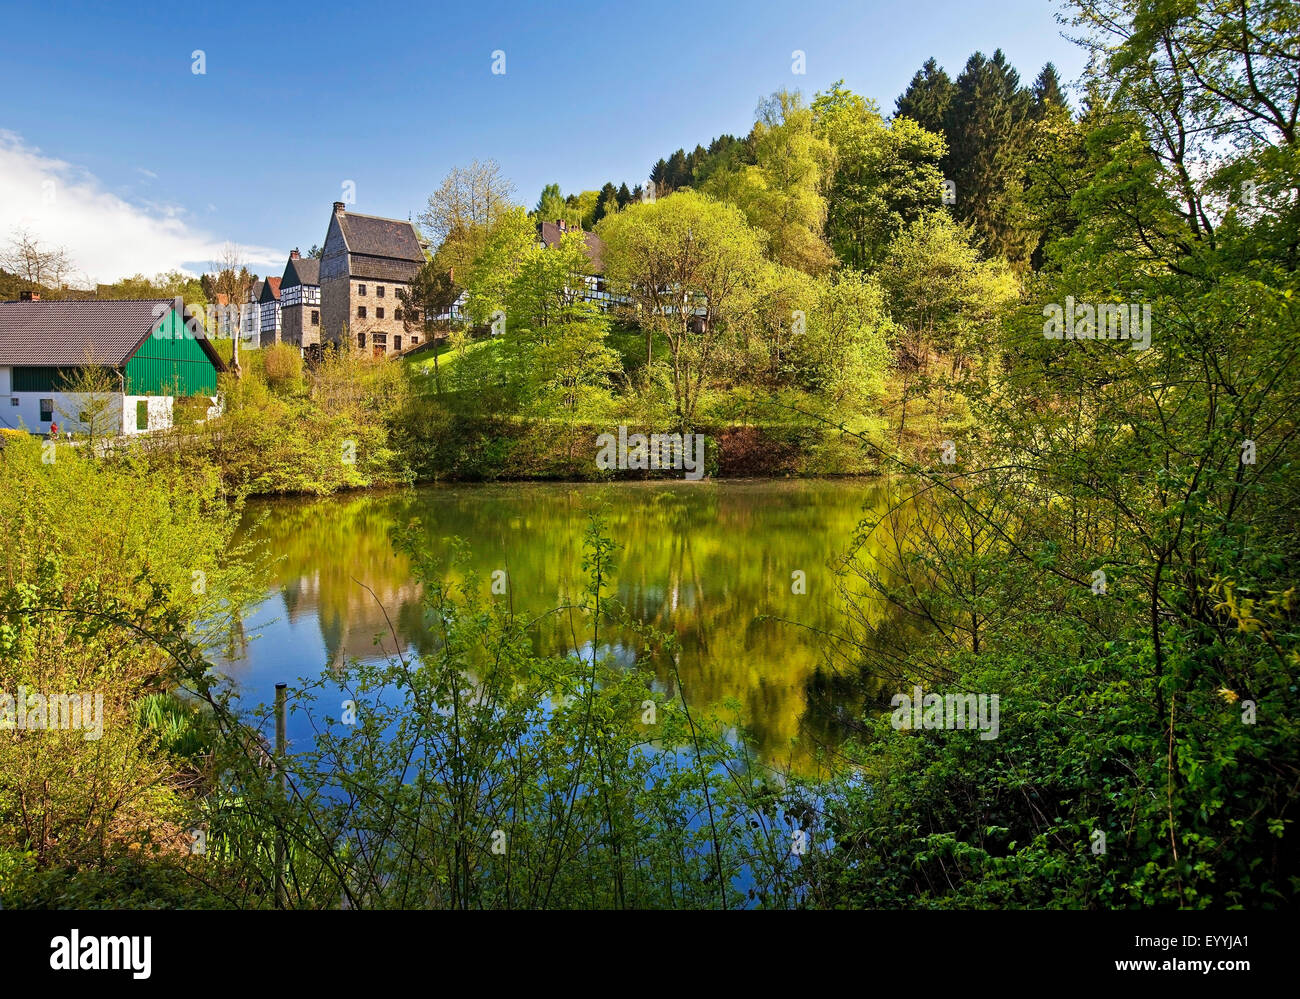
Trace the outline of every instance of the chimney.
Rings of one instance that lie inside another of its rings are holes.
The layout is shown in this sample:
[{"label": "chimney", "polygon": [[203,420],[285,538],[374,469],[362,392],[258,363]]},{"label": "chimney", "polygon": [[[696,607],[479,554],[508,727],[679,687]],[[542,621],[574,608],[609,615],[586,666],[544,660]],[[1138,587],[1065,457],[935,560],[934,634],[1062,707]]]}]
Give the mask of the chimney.
[{"label": "chimney", "polygon": [[562,232],[566,231],[566,221],[563,219],[557,219],[557,225],[560,231]]},{"label": "chimney", "polygon": [[335,201],[333,205],[334,214],[338,215],[344,213],[345,209],[345,203]]},{"label": "chimney", "polygon": [[289,254],[289,260],[300,260],[300,252],[298,248],[292,249]]},{"label": "chimney", "polygon": [[27,302],[36,302],[40,301],[40,293],[28,290],[20,292],[20,301]]}]

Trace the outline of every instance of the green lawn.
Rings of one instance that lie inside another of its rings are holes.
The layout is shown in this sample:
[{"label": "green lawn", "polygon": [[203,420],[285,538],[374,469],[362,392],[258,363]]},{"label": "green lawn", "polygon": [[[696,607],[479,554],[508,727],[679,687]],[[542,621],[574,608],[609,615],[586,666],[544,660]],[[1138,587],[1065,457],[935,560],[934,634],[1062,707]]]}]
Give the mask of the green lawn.
[{"label": "green lawn", "polygon": [[[461,357],[461,352],[450,344],[443,344],[433,350],[423,352],[403,358],[403,362],[412,369],[412,373],[432,375],[435,355],[438,360],[439,370],[446,374]],[[482,349],[491,342],[487,340],[475,340],[466,345],[466,353]]]}]

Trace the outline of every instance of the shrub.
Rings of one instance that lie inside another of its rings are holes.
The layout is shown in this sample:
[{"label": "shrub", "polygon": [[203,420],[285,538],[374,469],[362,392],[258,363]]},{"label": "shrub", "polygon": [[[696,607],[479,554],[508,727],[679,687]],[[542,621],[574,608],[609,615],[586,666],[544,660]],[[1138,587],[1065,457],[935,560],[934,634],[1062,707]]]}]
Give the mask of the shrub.
[{"label": "shrub", "polygon": [[297,348],[287,344],[277,343],[262,349],[262,368],[268,384],[277,389],[290,384],[295,384],[301,381],[303,367],[301,354]]}]

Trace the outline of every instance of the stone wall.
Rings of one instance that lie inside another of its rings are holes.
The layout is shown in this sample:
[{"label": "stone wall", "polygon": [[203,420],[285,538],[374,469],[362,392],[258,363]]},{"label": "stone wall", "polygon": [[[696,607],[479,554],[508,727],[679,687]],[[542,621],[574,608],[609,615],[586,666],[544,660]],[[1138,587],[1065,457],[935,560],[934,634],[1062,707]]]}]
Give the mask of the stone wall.
[{"label": "stone wall", "polygon": [[300,348],[319,345],[321,341],[321,322],[311,323],[311,316],[313,312],[317,313],[318,320],[323,320],[323,304],[303,304],[305,305],[282,308],[282,323],[281,338],[283,342]]}]

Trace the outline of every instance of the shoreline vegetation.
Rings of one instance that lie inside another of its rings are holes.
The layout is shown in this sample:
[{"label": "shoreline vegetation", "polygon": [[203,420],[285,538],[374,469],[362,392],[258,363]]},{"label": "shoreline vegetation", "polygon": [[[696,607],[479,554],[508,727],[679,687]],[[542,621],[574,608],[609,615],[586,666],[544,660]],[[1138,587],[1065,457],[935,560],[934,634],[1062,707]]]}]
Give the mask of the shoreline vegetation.
[{"label": "shoreline vegetation", "polygon": [[[533,216],[503,194],[480,226],[449,225],[425,275],[462,274],[472,319],[504,314],[502,334],[477,341],[453,332],[441,355],[382,363],[334,350],[306,369],[295,350],[268,346],[222,386],[226,412],[108,453],[14,438],[0,452],[0,654],[5,692],[103,693],[101,737],[40,723],[0,730],[0,899],[6,908],[902,908],[1293,909],[1300,894],[1300,579],[1300,378],[1300,172],[1295,4],[1220,7],[1078,0],[1063,15],[1096,56],[1071,109],[1049,67],[1028,87],[1001,54],[973,56],[955,81],[931,61],[911,82],[892,117],[838,85],[808,101],[784,90],[763,103],[751,134],[664,161],[657,199],[566,199],[547,188]],[[276,746],[273,709],[242,710],[211,664],[266,589],[267,553],[235,537],[247,497],[596,472],[595,437],[623,426],[650,433],[705,432],[707,474],[884,474],[894,494],[864,513],[833,562],[839,625],[820,637],[843,738],[808,775],[781,771],[756,758],[745,732],[717,722],[639,667],[643,654],[674,664],[675,642],[613,599],[620,549],[598,504],[572,562],[577,587],[540,615],[522,614],[457,554],[436,563],[416,522],[394,525],[389,543],[411,563],[433,640],[425,652],[312,673],[284,693],[316,726],[311,745]],[[601,235],[608,279],[639,294],[631,315],[603,315],[567,291],[588,258],[577,230],[552,249],[536,246],[536,220],[566,212]],[[1069,318],[1076,340],[1053,339],[1043,317],[1062,301],[1150,309],[1139,349]],[[542,621],[566,626],[574,655],[539,655],[532,637]],[[614,625],[637,635],[637,665],[599,655]],[[987,726],[943,725],[938,705],[987,705]],[[891,704],[910,692],[922,703],[904,726]]]},{"label": "shoreline vegetation", "polygon": [[[451,404],[428,395],[426,384],[403,363],[329,353],[315,368],[298,365],[292,378],[265,376],[288,347],[246,352],[240,379],[222,375],[226,412],[215,420],[183,422],[129,443],[160,469],[215,465],[229,488],[255,495],[326,495],[335,491],[453,482],[496,481],[620,481],[644,478],[683,478],[682,468],[601,467],[602,440],[607,435],[664,434],[673,421],[647,422],[635,410],[616,413],[607,419],[520,414],[486,415],[473,400]],[[712,479],[873,476],[883,471],[851,436],[851,429],[820,414],[747,400],[744,412],[720,412],[687,432],[704,436],[704,474]],[[941,423],[949,433],[953,424],[914,400],[914,427],[907,439],[918,449],[928,444],[922,431]]]}]

